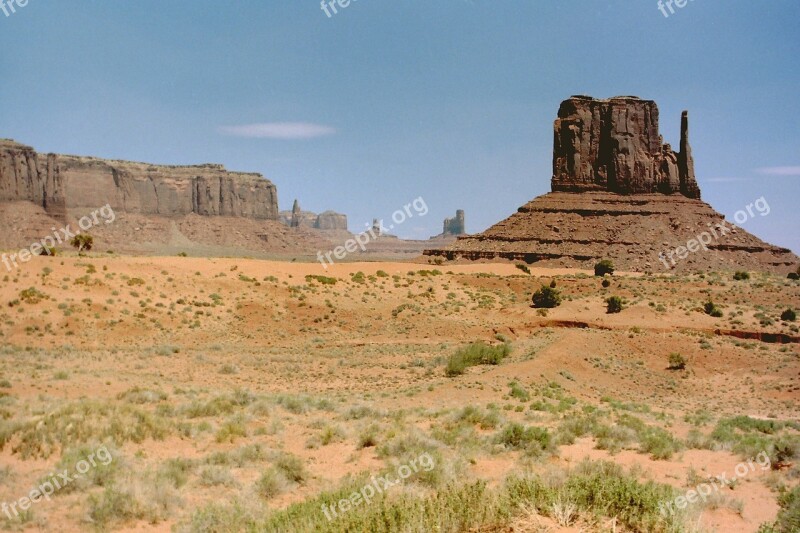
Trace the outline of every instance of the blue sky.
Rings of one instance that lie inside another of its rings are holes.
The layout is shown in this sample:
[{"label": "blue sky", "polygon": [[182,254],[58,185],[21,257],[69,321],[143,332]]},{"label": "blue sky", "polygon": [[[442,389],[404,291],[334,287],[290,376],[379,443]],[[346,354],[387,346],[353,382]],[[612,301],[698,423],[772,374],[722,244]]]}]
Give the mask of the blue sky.
[{"label": "blue sky", "polygon": [[260,172],[277,184],[281,209],[289,209],[295,197],[308,210],[332,209],[348,214],[352,231],[375,218],[384,218],[421,195],[431,210],[425,217],[412,219],[395,229],[400,236],[422,238],[441,232],[441,219],[465,208],[468,232],[478,232],[509,215],[528,200],[549,190],[553,123],[559,103],[572,94],[641,96],[659,102],[664,140],[677,146],[681,109],[689,109],[696,168],[704,199],[728,217],[763,195],[771,207],[770,215],[749,220],[744,228],[771,242],[800,251],[800,133],[797,128],[800,117],[800,4],[795,0],[694,0],[665,19],[654,0],[356,0],[329,19],[316,0],[161,1],[33,0],[6,18],[0,11],[0,134],[46,151],[173,164],[216,162],[235,170]]}]

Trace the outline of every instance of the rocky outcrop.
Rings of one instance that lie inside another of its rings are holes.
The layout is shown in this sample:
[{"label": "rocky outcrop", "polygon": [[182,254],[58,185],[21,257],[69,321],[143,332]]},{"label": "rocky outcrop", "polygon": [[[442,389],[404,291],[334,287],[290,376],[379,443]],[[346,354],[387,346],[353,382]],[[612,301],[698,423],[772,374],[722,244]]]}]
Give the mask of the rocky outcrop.
[{"label": "rocky outcrop", "polygon": [[29,147],[10,141],[1,141],[0,146],[0,201],[29,201],[44,207],[49,214],[62,218],[71,210],[90,209],[109,203],[116,212],[170,217],[188,215],[242,217],[255,219],[278,220],[277,193],[275,186],[258,174],[227,171],[222,165],[170,166],[55,154],[41,155]]},{"label": "rocky outcrop", "polygon": [[464,210],[456,210],[456,216],[452,218],[445,218],[443,225],[443,231],[442,235],[462,235],[466,233],[465,228],[465,214]]},{"label": "rocky outcrop", "polygon": [[[585,97],[572,97],[561,104],[555,126],[552,192],[534,199],[518,209],[516,213],[480,234],[460,237],[452,245],[426,249],[424,254],[449,259],[489,260],[501,258],[546,266],[591,268],[598,259],[611,259],[620,270],[661,272],[678,271],[753,269],[785,273],[795,269],[800,259],[789,250],[771,245],[727,221],[700,197],[688,135],[688,112],[682,114],[680,151],[675,154],[658,133],[658,110],[654,102],[632,97],[623,97],[601,100]],[[687,251],[688,244],[707,234],[707,246]],[[715,233],[720,225],[730,227],[730,231]]]},{"label": "rocky outcrop", "polygon": [[282,211],[280,214],[280,219],[285,225],[296,228],[300,227],[320,230],[343,231],[348,231],[348,223],[346,215],[327,210],[319,214],[307,211],[303,211],[300,207],[299,201],[295,199],[292,211]]},{"label": "rocky outcrop", "polygon": [[313,228],[323,230],[341,230],[348,231],[348,225],[347,216],[330,210],[327,210],[317,216],[315,227]]},{"label": "rocky outcrop", "polygon": [[700,191],[697,185],[688,137],[688,112],[682,114],[680,152],[674,152],[669,144],[664,144],[659,131],[659,111],[655,102],[630,96],[602,100],[584,96],[574,96],[561,103],[554,125],[554,138],[552,190],[574,192],[593,190],[607,191],[622,194],[653,193],[673,194],[678,193],[691,198],[700,198]]},{"label": "rocky outcrop", "polygon": [[58,170],[57,157],[51,154],[43,157],[39,156],[31,147],[25,146],[10,140],[2,139],[0,143],[0,202],[29,201],[45,209],[49,215],[64,219],[66,203],[63,176]]},{"label": "rocky outcrop", "polygon": [[296,228],[301,226],[301,220],[302,212],[299,203],[298,199],[295,199],[291,213],[291,218],[289,222],[290,227]]}]

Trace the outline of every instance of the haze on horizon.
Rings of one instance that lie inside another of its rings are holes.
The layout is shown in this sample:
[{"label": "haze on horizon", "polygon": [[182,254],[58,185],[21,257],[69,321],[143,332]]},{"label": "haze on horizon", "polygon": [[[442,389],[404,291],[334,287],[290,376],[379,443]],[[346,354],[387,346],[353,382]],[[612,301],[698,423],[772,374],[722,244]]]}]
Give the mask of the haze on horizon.
[{"label": "haze on horizon", "polygon": [[331,209],[348,214],[351,232],[421,196],[430,208],[428,215],[396,230],[404,238],[425,238],[440,232],[442,219],[464,208],[469,232],[480,232],[550,188],[553,124],[560,101],[576,93],[596,96],[635,95],[658,102],[665,141],[677,146],[681,110],[689,109],[693,150],[702,198],[728,217],[762,196],[770,203],[770,215],[749,220],[743,228],[765,240],[800,252],[799,212],[795,204],[800,192],[799,73],[800,40],[796,28],[800,5],[789,0],[768,2],[696,0],[665,18],[655,1],[631,3],[620,0],[537,3],[451,0],[442,2],[358,0],[329,18],[316,0],[266,3],[246,0],[230,5],[200,0],[188,6],[148,0],[126,3],[31,0],[8,17],[0,13],[0,134],[44,151],[171,164],[221,163],[230,169],[262,173],[277,185],[281,209],[289,209],[296,197],[307,211]]}]

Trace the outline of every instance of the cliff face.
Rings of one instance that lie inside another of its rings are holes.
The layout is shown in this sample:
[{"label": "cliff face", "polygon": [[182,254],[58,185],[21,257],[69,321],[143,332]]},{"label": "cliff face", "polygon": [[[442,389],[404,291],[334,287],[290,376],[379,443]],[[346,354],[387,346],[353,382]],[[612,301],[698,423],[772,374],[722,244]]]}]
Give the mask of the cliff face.
[{"label": "cliff face", "polygon": [[259,174],[230,172],[220,165],[166,166],[83,157],[49,154],[45,156],[36,153],[32,148],[10,141],[0,141],[0,201],[29,201],[45,208],[50,215],[63,218],[70,209],[92,208],[109,203],[116,212],[146,215],[175,216],[194,214],[206,216],[226,216],[270,220],[278,220],[277,192],[275,186]]},{"label": "cliff face", "polygon": [[688,112],[682,114],[680,152],[674,152],[669,144],[664,144],[659,131],[659,112],[655,102],[634,97],[617,97],[605,100],[582,96],[574,96],[561,103],[554,125],[554,142],[552,190],[572,192],[596,190],[623,194],[656,193],[670,194],[679,193],[690,198],[700,198],[700,191],[697,185],[688,137]]},{"label": "cliff face", "polygon": [[680,152],[676,153],[662,139],[658,132],[658,109],[654,102],[633,97],[623,97],[601,100],[585,97],[571,97],[561,104],[554,127],[555,135],[553,161],[552,192],[534,199],[518,209],[516,213],[479,234],[459,237],[456,242],[446,247],[425,250],[424,254],[449,259],[507,259],[554,266],[589,268],[599,259],[611,259],[620,270],[694,272],[705,269],[722,270],[751,269],[784,273],[795,269],[800,259],[789,250],[768,244],[739,227],[716,238],[701,250],[674,262],[666,261],[667,254],[685,245],[711,228],[724,223],[724,217],[700,199],[688,135],[688,112],[681,116]]},{"label": "cliff face", "polygon": [[57,167],[56,156],[52,155],[41,157],[31,148],[8,140],[0,140],[0,202],[7,201],[30,201],[46,209],[49,214],[61,218],[65,215],[65,195],[63,177],[58,171]]}]

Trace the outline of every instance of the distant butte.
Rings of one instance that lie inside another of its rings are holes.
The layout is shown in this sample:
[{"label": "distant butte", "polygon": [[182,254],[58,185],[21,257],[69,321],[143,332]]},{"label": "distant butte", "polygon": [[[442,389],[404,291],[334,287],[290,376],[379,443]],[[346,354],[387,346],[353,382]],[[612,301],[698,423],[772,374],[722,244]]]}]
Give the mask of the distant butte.
[{"label": "distant butte", "polygon": [[659,112],[655,102],[632,96],[597,99],[586,96],[573,96],[561,103],[554,125],[552,192],[536,198],[518,209],[516,213],[479,234],[459,237],[451,246],[425,250],[424,254],[453,260],[506,259],[549,266],[589,268],[599,259],[609,258],[622,270],[651,272],[750,269],[779,272],[793,270],[800,261],[790,250],[768,244],[740,228],[716,239],[709,246],[665,267],[658,255],[683,245],[725,218],[701,199],[689,139],[688,111],[681,115],[681,137],[677,153],[664,141],[659,131]]}]

